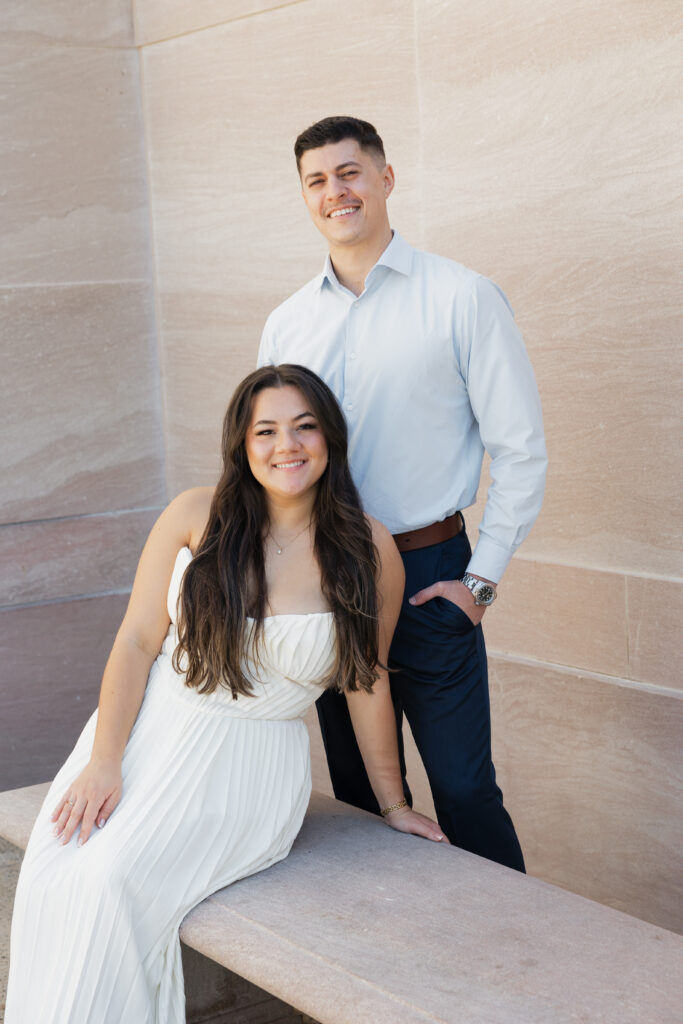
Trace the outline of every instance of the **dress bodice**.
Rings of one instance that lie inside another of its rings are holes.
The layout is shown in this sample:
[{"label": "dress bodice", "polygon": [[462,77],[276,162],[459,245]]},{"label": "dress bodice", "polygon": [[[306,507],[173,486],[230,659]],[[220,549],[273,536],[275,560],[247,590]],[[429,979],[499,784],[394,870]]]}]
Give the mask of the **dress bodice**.
[{"label": "dress bodice", "polygon": [[284,614],[267,617],[264,621],[263,637],[257,660],[247,649],[243,665],[245,673],[253,685],[253,694],[234,699],[227,688],[220,686],[211,694],[199,694],[196,689],[185,686],[184,675],[174,672],[171,661],[177,643],[176,628],[178,599],[183,575],[193,556],[189,548],[183,547],[178,554],[169,587],[167,603],[171,624],[157,660],[166,684],[175,695],[205,710],[247,718],[287,719],[301,717],[321,693],[321,682],[329,672],[334,658],[334,629],[332,613]]}]

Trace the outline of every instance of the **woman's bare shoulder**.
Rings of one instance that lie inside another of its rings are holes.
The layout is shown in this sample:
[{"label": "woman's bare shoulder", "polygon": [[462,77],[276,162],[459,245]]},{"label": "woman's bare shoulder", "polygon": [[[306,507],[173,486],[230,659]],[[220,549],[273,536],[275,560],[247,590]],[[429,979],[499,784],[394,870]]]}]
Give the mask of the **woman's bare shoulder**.
[{"label": "woman's bare shoulder", "polygon": [[196,549],[206,527],[215,490],[214,486],[200,486],[183,491],[172,500],[166,510],[166,516],[175,521],[181,528],[192,551]]},{"label": "woman's bare shoulder", "polygon": [[373,542],[377,545],[386,545],[390,540],[393,544],[393,537],[385,526],[377,519],[368,513],[364,513],[366,519],[372,531]]},{"label": "woman's bare shoulder", "polygon": [[379,554],[383,574],[390,573],[400,577],[404,575],[403,563],[393,537],[387,528],[378,520],[366,513],[366,518],[372,530],[372,538]]}]

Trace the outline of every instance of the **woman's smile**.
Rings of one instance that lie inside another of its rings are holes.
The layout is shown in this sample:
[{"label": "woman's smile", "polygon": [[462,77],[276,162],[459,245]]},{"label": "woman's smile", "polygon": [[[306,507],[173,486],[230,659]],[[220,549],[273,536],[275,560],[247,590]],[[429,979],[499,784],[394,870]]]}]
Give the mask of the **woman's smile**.
[{"label": "woman's smile", "polygon": [[274,468],[284,470],[289,470],[296,469],[304,465],[307,460],[301,459],[293,461],[274,463]]}]

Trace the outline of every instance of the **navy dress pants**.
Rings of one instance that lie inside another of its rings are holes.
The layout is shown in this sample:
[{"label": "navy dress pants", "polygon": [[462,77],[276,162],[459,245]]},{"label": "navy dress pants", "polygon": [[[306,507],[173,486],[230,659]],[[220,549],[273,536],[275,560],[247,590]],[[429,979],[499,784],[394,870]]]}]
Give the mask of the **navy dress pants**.
[{"label": "navy dress pants", "polygon": [[[408,604],[408,597],[436,581],[461,579],[472,554],[464,528],[457,536],[439,544],[402,554],[407,578],[404,599],[389,657],[391,688],[397,722],[405,795],[412,804],[406,780],[401,734],[402,716],[406,715],[429,780],[439,824],[452,844],[520,871],[524,871],[523,855],[510,817],[504,806],[491,757],[490,716],[486,653],[481,625],[475,627],[467,615],[449,600],[438,597],[416,608]],[[362,762],[344,696],[327,690],[316,703],[335,797],[365,810],[380,813]]]}]

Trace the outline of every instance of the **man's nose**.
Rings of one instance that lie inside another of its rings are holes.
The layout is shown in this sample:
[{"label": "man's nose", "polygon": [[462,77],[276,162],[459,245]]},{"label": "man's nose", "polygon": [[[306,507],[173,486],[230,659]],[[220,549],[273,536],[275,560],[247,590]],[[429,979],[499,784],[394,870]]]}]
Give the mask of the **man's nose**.
[{"label": "man's nose", "polygon": [[331,176],[328,178],[327,199],[335,199],[344,195],[347,190],[347,185],[342,179],[335,176]]}]

